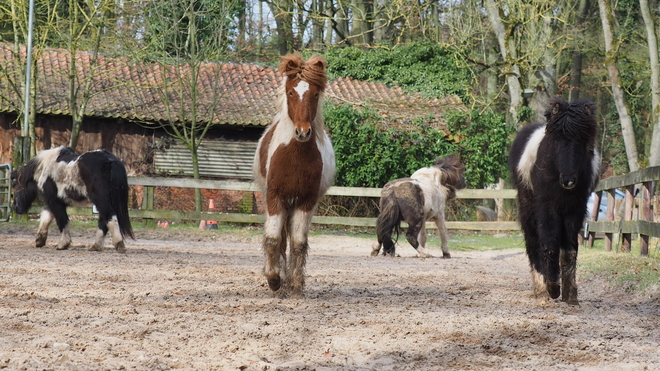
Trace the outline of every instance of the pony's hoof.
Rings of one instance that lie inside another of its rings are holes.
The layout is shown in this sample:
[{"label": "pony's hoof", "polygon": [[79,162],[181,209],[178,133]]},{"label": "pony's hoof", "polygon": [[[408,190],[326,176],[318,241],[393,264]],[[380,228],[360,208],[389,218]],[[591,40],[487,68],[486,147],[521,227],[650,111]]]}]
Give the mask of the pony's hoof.
[{"label": "pony's hoof", "polygon": [[125,244],[123,242],[119,242],[115,247],[117,252],[125,254],[126,252]]},{"label": "pony's hoof", "polygon": [[278,277],[272,278],[268,278],[267,280],[269,287],[272,291],[276,291],[280,289],[281,285],[281,279],[278,275]]},{"label": "pony's hoof", "polygon": [[449,253],[444,253],[443,251],[443,257],[444,259],[448,259],[451,258],[451,254]]},{"label": "pony's hoof", "polygon": [[89,251],[102,251],[102,247],[98,245],[95,244],[93,245],[89,248]]},{"label": "pony's hoof", "polygon": [[549,282],[551,283],[546,283],[546,289],[551,298],[554,299],[558,298],[560,295],[560,285],[557,283]]},{"label": "pony's hoof", "polygon": [[70,246],[70,244],[66,244],[64,245],[58,245],[56,248],[56,250],[67,250]]},{"label": "pony's hoof", "polygon": [[375,243],[372,245],[372,249],[371,256],[377,256],[379,253],[381,249],[381,244],[377,243]]},{"label": "pony's hoof", "polygon": [[578,300],[576,299],[570,299],[565,302],[569,305],[575,306],[579,306],[580,305]]},{"label": "pony's hoof", "polygon": [[46,245],[46,238],[37,237],[36,241],[35,242],[35,246],[38,248],[40,248]]}]

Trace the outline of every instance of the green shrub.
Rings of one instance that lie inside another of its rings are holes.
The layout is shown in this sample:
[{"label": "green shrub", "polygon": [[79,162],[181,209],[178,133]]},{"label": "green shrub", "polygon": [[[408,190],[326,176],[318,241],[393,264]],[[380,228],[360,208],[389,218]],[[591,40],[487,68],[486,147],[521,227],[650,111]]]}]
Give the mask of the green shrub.
[{"label": "green shrub", "polygon": [[469,188],[481,188],[488,184],[496,182],[499,177],[507,177],[506,153],[512,132],[506,125],[503,116],[488,111],[483,113],[455,111],[450,112],[445,116],[448,126],[446,131],[431,128],[426,120],[422,118],[400,125],[393,129],[383,129],[382,118],[367,109],[358,110],[348,105],[333,105],[327,104],[325,108],[325,120],[332,137],[336,157],[337,171],[335,185],[357,187],[381,187],[390,180],[408,177],[419,168],[431,166],[436,158],[454,152],[459,154],[466,167],[466,178]]}]

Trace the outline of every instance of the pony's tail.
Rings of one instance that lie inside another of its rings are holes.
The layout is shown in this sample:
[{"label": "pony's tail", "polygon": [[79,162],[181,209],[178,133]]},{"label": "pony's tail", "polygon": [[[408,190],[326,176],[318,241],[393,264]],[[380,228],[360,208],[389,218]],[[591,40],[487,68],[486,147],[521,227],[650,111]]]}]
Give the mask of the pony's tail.
[{"label": "pony's tail", "polygon": [[397,201],[385,198],[377,220],[376,231],[379,244],[382,243],[383,247],[383,254],[388,255],[393,255],[395,250],[395,244],[392,238],[393,231],[395,231],[398,238],[400,227],[400,217],[401,213]]},{"label": "pony's tail", "polygon": [[120,232],[123,237],[128,236],[135,239],[130,220],[128,210],[129,190],[126,171],[124,165],[118,160],[111,160],[110,183],[110,200],[113,210],[115,211],[119,226]]}]

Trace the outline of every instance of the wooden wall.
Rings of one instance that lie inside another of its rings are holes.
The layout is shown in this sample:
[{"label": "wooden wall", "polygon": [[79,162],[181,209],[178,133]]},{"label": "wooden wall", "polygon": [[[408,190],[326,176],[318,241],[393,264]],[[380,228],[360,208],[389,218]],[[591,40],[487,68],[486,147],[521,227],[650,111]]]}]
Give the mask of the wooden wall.
[{"label": "wooden wall", "polygon": [[[125,163],[129,175],[150,175],[154,173],[153,162],[154,145],[160,138],[169,137],[162,128],[150,127],[123,119],[99,118],[86,118],[83,123],[79,141],[76,151],[81,152],[103,148],[113,153]],[[38,115],[36,122],[37,146],[37,151],[52,148],[66,144],[70,136],[71,119],[67,116]],[[13,138],[21,133],[19,123],[12,124],[16,118],[15,114],[0,113],[0,163],[12,163],[13,143]],[[215,127],[207,133],[207,140],[220,139],[257,141],[263,129],[262,127],[245,127],[237,125],[225,125]]]}]

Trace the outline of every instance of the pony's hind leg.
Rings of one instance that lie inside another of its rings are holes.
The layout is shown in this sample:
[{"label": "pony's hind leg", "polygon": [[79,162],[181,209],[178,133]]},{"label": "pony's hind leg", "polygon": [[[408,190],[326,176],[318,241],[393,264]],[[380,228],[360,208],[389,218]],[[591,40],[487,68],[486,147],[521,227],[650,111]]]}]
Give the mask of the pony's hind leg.
[{"label": "pony's hind leg", "polygon": [[420,243],[418,237],[420,236],[420,232],[424,229],[424,220],[420,218],[407,218],[406,221],[410,224],[406,232],[406,239],[412,246],[420,255],[422,257],[426,257],[431,256],[424,251],[426,250],[422,247],[419,251]]},{"label": "pony's hind leg", "polygon": [[418,238],[417,238],[419,245],[417,249],[417,251],[422,258],[428,258],[433,257],[426,249],[425,247],[427,239],[425,222],[421,223],[421,228],[418,234]]},{"label": "pony's hind leg", "polygon": [[66,205],[61,202],[51,202],[48,206],[50,211],[54,217],[60,231],[60,238],[57,245],[56,250],[64,250],[69,248],[71,244],[71,238],[69,230],[69,220],[68,216],[66,212]]},{"label": "pony's hind leg", "polygon": [[126,253],[126,250],[124,240],[122,236],[117,218],[114,214],[111,219],[107,223],[107,231],[109,229],[112,240],[113,245],[118,253]]},{"label": "pony's hind leg", "polygon": [[377,256],[380,252],[382,244],[382,243],[383,242],[379,241],[372,244],[372,250],[370,254],[372,256]]},{"label": "pony's hind leg", "polygon": [[105,238],[107,234],[108,230],[108,224],[106,219],[103,214],[99,214],[98,229],[96,233],[95,240],[91,247],[88,249],[91,251],[100,251],[103,249]]},{"label": "pony's hind leg", "polygon": [[302,295],[305,283],[305,267],[309,248],[308,241],[308,232],[313,212],[295,210],[292,216],[289,227],[291,238],[291,245],[289,265],[290,280],[289,284],[289,288],[292,294],[297,297]]}]

